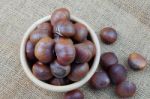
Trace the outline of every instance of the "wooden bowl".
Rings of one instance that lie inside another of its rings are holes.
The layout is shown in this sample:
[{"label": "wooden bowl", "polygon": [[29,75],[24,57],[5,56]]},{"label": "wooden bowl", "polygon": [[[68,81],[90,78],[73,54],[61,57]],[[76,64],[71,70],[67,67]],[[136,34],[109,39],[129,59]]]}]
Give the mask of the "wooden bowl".
[{"label": "wooden bowl", "polygon": [[73,90],[78,88],[82,86],[90,80],[90,79],[96,71],[99,65],[100,57],[100,44],[98,38],[96,34],[93,30],[87,23],[80,19],[74,16],[71,16],[71,20],[84,24],[87,28],[91,37],[92,40],[96,47],[96,54],[94,58],[93,63],[91,67],[89,72],[88,73],[84,78],[77,82],[67,85],[61,86],[57,86],[49,84],[46,83],[37,79],[32,73],[27,62],[25,51],[25,46],[31,32],[40,24],[47,21],[50,21],[51,17],[52,16],[47,16],[37,21],[30,27],[29,28],[24,35],[21,45],[20,52],[20,60],[23,68],[27,76],[30,80],[40,87],[46,89],[50,91],[59,92],[65,92]]}]

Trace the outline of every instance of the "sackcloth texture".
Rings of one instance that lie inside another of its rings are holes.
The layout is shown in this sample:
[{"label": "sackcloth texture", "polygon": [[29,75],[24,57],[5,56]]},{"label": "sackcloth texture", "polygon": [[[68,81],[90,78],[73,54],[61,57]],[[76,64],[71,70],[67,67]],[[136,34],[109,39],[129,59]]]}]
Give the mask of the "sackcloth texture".
[{"label": "sackcloth texture", "polygon": [[[128,76],[128,80],[133,81],[137,86],[137,91],[135,96],[130,99],[150,99],[150,38],[150,0],[0,0],[0,99],[62,99],[64,93],[60,93],[52,92],[48,91],[37,86],[31,82],[24,72],[20,62],[19,55],[20,46],[23,36],[26,31],[33,23],[39,19],[52,13],[56,8],[65,7],[69,9],[73,15],[78,17],[82,19],[89,24],[98,35],[99,32],[103,27],[110,26],[114,28],[118,31],[119,37],[118,35],[118,40],[115,44],[111,45],[105,45],[100,40],[101,48],[101,52],[114,51],[117,55],[119,59],[119,63],[124,65],[128,68],[127,58],[130,53],[135,51],[140,53],[148,60],[148,65],[143,71],[135,72],[129,68]],[[96,91],[93,90],[88,87],[88,84],[87,84],[80,88],[85,94],[85,99],[118,99],[114,92],[114,87],[110,87],[102,90]]]}]

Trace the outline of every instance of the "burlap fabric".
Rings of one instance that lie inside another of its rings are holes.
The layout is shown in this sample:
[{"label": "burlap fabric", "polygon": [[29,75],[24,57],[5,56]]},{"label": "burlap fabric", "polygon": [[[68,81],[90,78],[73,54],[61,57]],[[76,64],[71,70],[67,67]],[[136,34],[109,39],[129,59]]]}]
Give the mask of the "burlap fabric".
[{"label": "burlap fabric", "polygon": [[[65,7],[69,8],[72,14],[86,21],[95,31],[98,35],[100,29],[106,26],[110,26],[115,28],[119,34],[118,41],[114,44],[110,46],[101,43],[102,52],[109,51],[114,51],[118,55],[119,59],[119,63],[123,64],[127,67],[127,58],[130,52],[136,51],[140,53],[147,58],[148,62],[148,66],[143,70],[145,71],[135,72],[129,69],[128,78],[131,81],[135,82],[137,86],[137,91],[136,95],[132,99],[150,99],[150,66],[149,68],[150,62],[150,0],[0,0],[0,99],[62,99],[63,93],[57,93],[48,91],[38,87],[31,82],[27,77],[24,72],[19,59],[19,54],[20,44],[23,37],[24,33],[28,28],[31,24],[40,18],[49,14],[56,8]],[[85,99],[118,99],[114,93],[114,86],[103,90],[95,91],[89,88],[87,84],[81,88],[85,95]]]}]

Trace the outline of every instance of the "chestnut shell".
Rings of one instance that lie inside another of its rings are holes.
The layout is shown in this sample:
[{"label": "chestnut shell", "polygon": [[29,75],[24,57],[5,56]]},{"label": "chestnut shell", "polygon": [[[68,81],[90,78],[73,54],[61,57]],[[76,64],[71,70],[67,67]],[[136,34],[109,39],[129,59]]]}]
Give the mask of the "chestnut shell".
[{"label": "chestnut shell", "polygon": [[65,93],[64,98],[65,99],[84,99],[84,94],[79,90],[78,89]]},{"label": "chestnut shell", "polygon": [[48,80],[52,78],[52,75],[50,69],[48,68],[49,67],[40,62],[36,62],[33,66],[32,68],[32,72],[34,76],[35,76],[40,80]]},{"label": "chestnut shell", "polygon": [[125,81],[116,86],[115,91],[118,96],[124,98],[130,97],[134,96],[134,95],[136,91],[136,86],[133,82]]},{"label": "chestnut shell", "polygon": [[42,39],[36,44],[34,52],[35,53],[35,57],[40,61],[44,63],[48,63],[52,61],[54,56],[53,53],[54,44],[54,40],[49,37],[46,37]]},{"label": "chestnut shell", "polygon": [[100,37],[102,41],[106,44],[110,44],[114,43],[117,39],[117,34],[116,30],[110,27],[105,27],[107,28],[103,28],[100,32]]},{"label": "chestnut shell", "polygon": [[132,68],[134,70],[141,70],[145,68],[147,64],[147,62],[145,58],[141,55],[137,53],[133,52],[135,53],[130,54],[128,58],[128,63],[131,69]]},{"label": "chestnut shell", "polygon": [[63,20],[70,20],[70,13],[68,9],[64,8],[61,8],[57,9],[52,13],[51,18],[51,24],[54,26],[58,21]]}]

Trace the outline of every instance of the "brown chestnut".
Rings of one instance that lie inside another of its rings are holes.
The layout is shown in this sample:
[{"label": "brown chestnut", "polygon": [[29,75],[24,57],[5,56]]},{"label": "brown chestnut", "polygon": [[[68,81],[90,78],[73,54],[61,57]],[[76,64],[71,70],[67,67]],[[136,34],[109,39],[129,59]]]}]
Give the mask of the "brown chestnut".
[{"label": "brown chestnut", "polygon": [[96,89],[100,89],[108,87],[110,83],[110,80],[107,74],[105,73],[107,72],[101,71],[100,72],[96,72],[92,77],[90,80],[90,84],[92,88]]},{"label": "brown chestnut", "polygon": [[51,72],[53,75],[54,76],[57,78],[63,78],[67,76],[70,72],[71,67],[69,66],[71,65],[68,65],[64,66],[60,64],[56,61],[55,61],[51,63],[50,66]]},{"label": "brown chestnut", "polygon": [[66,84],[64,79],[58,78],[55,78],[51,79],[49,83],[53,85],[62,86],[60,85],[65,85]]},{"label": "brown chestnut", "polygon": [[82,63],[89,62],[92,58],[93,54],[92,56],[92,53],[87,44],[83,43],[79,43],[81,44],[75,44],[76,54],[75,62],[78,63]]},{"label": "brown chestnut", "polygon": [[35,76],[40,80],[48,80],[52,78],[52,75],[50,70],[47,66],[40,62],[38,62],[34,64],[32,68],[32,72],[34,76]]},{"label": "brown chestnut", "polygon": [[82,42],[87,39],[88,31],[85,25],[84,25],[80,23],[75,23],[74,25],[76,33],[73,37],[73,39],[79,42]]},{"label": "brown chestnut", "polygon": [[114,54],[116,53],[110,52],[106,52],[101,55],[100,64],[101,65],[103,69],[107,71],[110,67],[116,64],[118,64],[118,59],[116,55]]},{"label": "brown chestnut", "polygon": [[92,44],[94,43],[88,40],[85,40],[83,43],[87,44],[88,48],[91,50],[92,54],[92,56],[95,56],[96,52],[96,48],[94,44]]},{"label": "brown chestnut", "polygon": [[68,9],[64,8],[61,8],[57,9],[52,13],[51,18],[51,24],[54,26],[58,21],[63,20],[70,20],[70,13]]},{"label": "brown chestnut", "polygon": [[110,27],[105,27],[107,28],[103,28],[100,32],[100,37],[103,42],[107,44],[111,44],[115,42],[117,39],[117,34],[116,30]]},{"label": "brown chestnut", "polygon": [[56,40],[55,51],[57,57],[57,61],[61,64],[64,65],[68,65],[74,61],[76,52],[75,53],[75,48],[71,39],[65,38],[60,38]]},{"label": "brown chestnut", "polygon": [[84,94],[79,90],[78,89],[65,93],[64,98],[65,99],[84,99]]},{"label": "brown chestnut", "polygon": [[[47,30],[51,33],[50,34],[52,34],[51,31],[52,33],[52,27],[50,23],[51,22],[45,22],[40,24],[36,27],[39,29],[42,29]],[[51,36],[52,36],[53,35],[51,35]]]},{"label": "brown chestnut", "polygon": [[53,32],[59,34],[61,36],[67,37],[71,37],[75,35],[75,30],[74,26],[70,21],[66,20],[61,20],[59,21],[54,25]]},{"label": "brown chestnut", "polygon": [[108,73],[111,80],[113,84],[118,84],[126,80],[127,76],[127,70],[123,65],[119,64],[116,64],[111,67],[109,69]]},{"label": "brown chestnut", "polygon": [[42,62],[45,63],[51,62],[53,58],[53,52],[54,44],[54,40],[49,37],[44,37],[46,38],[43,38],[36,44],[34,52],[37,59]]},{"label": "brown chestnut", "polygon": [[34,53],[34,45],[29,39],[26,44],[25,52],[26,52],[27,59],[32,60],[36,59],[35,58]]},{"label": "brown chestnut", "polygon": [[141,70],[145,68],[147,64],[147,62],[145,58],[141,55],[137,53],[133,52],[135,53],[130,54],[128,58],[128,63],[131,69],[132,68],[134,70]]},{"label": "brown chestnut", "polygon": [[126,98],[134,96],[134,95],[136,92],[136,86],[133,82],[125,81],[116,86],[115,91],[118,96],[124,98]]},{"label": "brown chestnut", "polygon": [[85,77],[85,76],[89,71],[89,67],[88,63],[84,63],[82,64],[72,64],[71,71],[68,77],[71,81],[78,81]]},{"label": "brown chestnut", "polygon": [[31,31],[30,37],[29,37],[31,42],[35,44],[41,39],[45,37],[51,37],[52,35],[48,30],[44,29],[38,29],[34,30],[32,33]]}]

